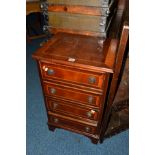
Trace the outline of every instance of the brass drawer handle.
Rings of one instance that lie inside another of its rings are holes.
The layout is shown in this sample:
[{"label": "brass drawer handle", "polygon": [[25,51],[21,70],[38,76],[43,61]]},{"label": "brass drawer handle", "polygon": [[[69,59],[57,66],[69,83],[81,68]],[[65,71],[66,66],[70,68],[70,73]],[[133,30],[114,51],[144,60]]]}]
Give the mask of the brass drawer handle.
[{"label": "brass drawer handle", "polygon": [[90,118],[95,114],[95,110],[90,110],[92,111],[87,112],[87,117]]},{"label": "brass drawer handle", "polygon": [[54,70],[52,69],[48,69],[47,74],[49,75],[53,75],[54,74]]},{"label": "brass drawer handle", "polygon": [[96,82],[96,78],[91,76],[88,78],[88,82],[91,84],[95,84]]},{"label": "brass drawer handle", "polygon": [[85,131],[88,132],[90,131],[90,127],[85,127]]},{"label": "brass drawer handle", "polygon": [[58,107],[58,103],[53,103],[53,109],[56,109]]},{"label": "brass drawer handle", "polygon": [[88,103],[92,104],[90,103],[92,103],[94,99],[93,96],[89,96],[88,99]]},{"label": "brass drawer handle", "polygon": [[59,119],[58,118],[54,118],[54,123],[58,123],[59,121]]},{"label": "brass drawer handle", "polygon": [[55,73],[53,69],[49,69],[48,67],[43,66],[43,70],[46,72],[47,72],[48,75],[53,75]]},{"label": "brass drawer handle", "polygon": [[56,89],[52,88],[50,90],[51,94],[55,94],[56,93]]},{"label": "brass drawer handle", "polygon": [[92,114],[90,110],[88,113],[87,111],[87,117],[90,118],[92,117]]}]

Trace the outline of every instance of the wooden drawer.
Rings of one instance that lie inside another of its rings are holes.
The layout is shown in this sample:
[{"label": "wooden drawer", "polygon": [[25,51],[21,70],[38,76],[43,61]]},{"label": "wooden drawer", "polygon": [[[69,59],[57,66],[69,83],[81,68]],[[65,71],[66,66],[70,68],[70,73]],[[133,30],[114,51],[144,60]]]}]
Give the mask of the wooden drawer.
[{"label": "wooden drawer", "polygon": [[94,120],[97,121],[98,119],[98,117],[99,113],[97,109],[91,108],[86,108],[82,106],[79,106],[74,103],[71,104],[67,102],[64,102],[56,100],[51,100],[50,98],[46,98],[46,102],[48,110],[53,112],[58,113],[63,115],[63,114],[73,117],[82,117],[88,119]]},{"label": "wooden drawer", "polygon": [[103,86],[103,83],[105,79],[105,75],[101,73],[96,73],[85,71],[77,70],[69,68],[57,66],[56,65],[52,65],[45,63],[41,63],[41,65],[40,66],[43,79],[47,79],[50,80],[51,78],[61,80],[68,81],[68,82],[80,84],[93,87],[100,88],[100,90]]},{"label": "wooden drawer", "polygon": [[104,7],[108,6],[108,4],[112,1],[110,0],[48,0],[48,3],[60,5],[74,5],[89,6]]},{"label": "wooden drawer", "polygon": [[100,100],[100,95],[89,93],[87,91],[87,93],[78,89],[73,88],[68,86],[58,85],[59,84],[54,84],[51,82],[45,82],[44,80],[43,84],[44,90],[46,95],[56,98],[58,98],[68,100],[75,102],[79,102],[85,104],[96,106],[99,106]]},{"label": "wooden drawer", "polygon": [[77,120],[71,118],[67,118],[63,116],[61,116],[61,117],[57,115],[56,117],[55,115],[51,113],[49,114],[48,115],[48,123],[52,125],[55,125],[62,128],[72,129],[78,131],[87,132],[85,133],[95,134],[96,132],[96,125],[92,126],[87,124],[81,123]]}]

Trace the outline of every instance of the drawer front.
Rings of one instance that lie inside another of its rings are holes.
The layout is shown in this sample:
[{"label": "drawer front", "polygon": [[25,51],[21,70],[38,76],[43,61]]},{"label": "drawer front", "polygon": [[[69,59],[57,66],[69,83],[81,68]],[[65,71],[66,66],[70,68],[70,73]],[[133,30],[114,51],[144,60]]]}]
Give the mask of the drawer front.
[{"label": "drawer front", "polygon": [[105,7],[109,5],[107,4],[109,4],[111,0],[48,0],[48,2],[52,4],[65,5],[74,5],[89,6],[96,6],[100,7],[104,6]]},{"label": "drawer front", "polygon": [[64,68],[53,65],[52,65],[45,63],[41,63],[41,67],[42,77],[46,79],[50,79],[53,78],[70,82],[75,83],[82,84],[93,87],[102,88],[104,80],[105,80],[105,75],[103,74],[96,74],[85,72],[79,71],[79,70],[77,71],[73,69]]},{"label": "drawer front", "polygon": [[71,104],[73,105],[67,103],[67,102],[58,101],[49,99],[50,98],[46,98],[46,102],[47,104],[48,110],[53,112],[58,113],[63,115],[64,114],[66,115],[76,117],[74,116],[79,117],[81,117],[97,121],[98,119],[98,110],[92,108],[90,109],[82,107],[75,105],[75,103]]},{"label": "drawer front", "polygon": [[67,29],[82,31],[100,32],[105,32],[106,28],[108,24],[108,20],[109,18],[102,16],[85,15],[79,14],[66,13],[60,12],[49,12],[49,25],[52,25],[52,28]]},{"label": "drawer front", "polygon": [[54,125],[58,126],[59,127],[72,129],[88,133],[95,134],[96,132],[96,127],[81,123],[71,120],[62,118],[57,116],[54,116],[50,114],[49,116],[48,114],[48,123]]},{"label": "drawer front", "polygon": [[78,102],[91,105],[98,106],[99,106],[100,100],[100,95],[86,93],[82,92],[79,90],[69,87],[62,86],[60,85],[56,85],[52,83],[43,82],[45,83],[43,83],[45,94],[55,98],[66,99],[74,102]]}]

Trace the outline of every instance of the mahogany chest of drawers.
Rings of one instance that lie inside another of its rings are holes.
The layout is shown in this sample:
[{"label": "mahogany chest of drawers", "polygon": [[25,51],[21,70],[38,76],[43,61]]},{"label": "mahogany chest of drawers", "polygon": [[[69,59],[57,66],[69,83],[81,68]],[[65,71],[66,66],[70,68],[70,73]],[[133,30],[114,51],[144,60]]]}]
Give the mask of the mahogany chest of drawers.
[{"label": "mahogany chest of drawers", "polygon": [[82,134],[90,138],[93,143],[97,143],[101,139],[102,131],[104,126],[103,122],[103,118],[106,105],[106,101],[108,92],[108,86],[110,81],[110,77],[113,72],[113,68],[115,61],[116,51],[117,45],[117,41],[113,39],[106,39],[103,44],[103,46],[100,46],[98,37],[88,36],[75,34],[63,33],[58,33],[34,53],[33,56],[37,61],[44,96],[45,104],[47,112],[49,129],[53,130],[56,128],[61,128],[78,133]]},{"label": "mahogany chest of drawers", "polygon": [[[87,136],[95,143],[102,142],[104,136],[106,136],[106,131],[112,108],[113,102],[117,89],[118,79],[120,72],[126,44],[128,37],[128,29],[126,25],[124,26],[120,40],[116,37],[111,37],[119,34],[121,23],[123,16],[123,11],[117,11],[116,16],[113,18],[117,2],[117,0],[50,0],[46,1],[42,0],[41,7],[46,20],[44,28],[45,32],[50,28],[50,32],[54,33],[53,37],[49,39],[46,43],[33,54],[33,58],[37,60],[38,68],[40,75],[40,77],[48,119],[48,126],[50,130],[54,131],[55,128],[61,128]],[[110,25],[111,30],[109,34],[109,39],[107,36],[107,30],[109,23],[112,18],[114,19],[111,26]]]}]

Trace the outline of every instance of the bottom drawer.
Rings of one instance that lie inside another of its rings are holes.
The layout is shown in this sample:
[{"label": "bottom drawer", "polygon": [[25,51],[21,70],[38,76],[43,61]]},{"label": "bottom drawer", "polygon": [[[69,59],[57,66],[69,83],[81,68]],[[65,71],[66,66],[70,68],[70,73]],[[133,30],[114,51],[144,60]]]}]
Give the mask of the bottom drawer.
[{"label": "bottom drawer", "polygon": [[89,125],[77,122],[76,121],[63,118],[56,116],[50,114],[49,116],[48,114],[48,123],[51,124],[55,125],[62,128],[64,127],[64,128],[76,130],[92,134],[95,134],[96,132],[96,127],[94,126]]}]

